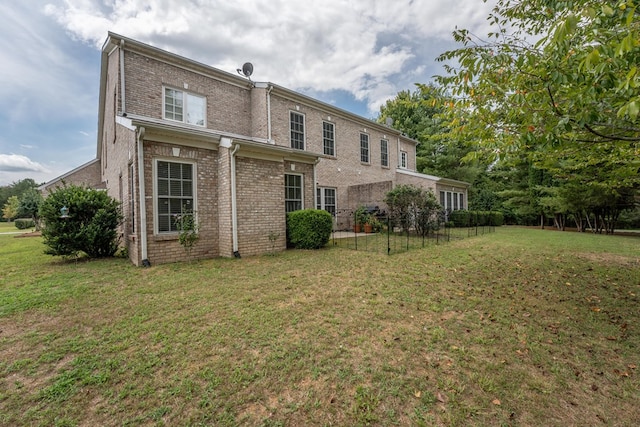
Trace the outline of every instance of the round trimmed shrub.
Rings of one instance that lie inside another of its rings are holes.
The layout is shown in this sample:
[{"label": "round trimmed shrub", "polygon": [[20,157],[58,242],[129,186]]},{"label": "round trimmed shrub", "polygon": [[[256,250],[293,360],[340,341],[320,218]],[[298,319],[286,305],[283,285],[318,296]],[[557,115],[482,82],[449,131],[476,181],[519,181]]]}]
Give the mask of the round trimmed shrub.
[{"label": "round trimmed shrub", "polygon": [[329,241],[332,229],[332,218],[330,213],[324,210],[306,209],[291,212],[287,214],[287,240],[293,247],[301,249],[318,249],[326,245]]},{"label": "round trimmed shrub", "polygon": [[[73,185],[68,185],[57,189],[48,196],[42,204],[39,212],[44,224],[42,231],[43,241],[47,247],[45,253],[57,256],[65,256],[76,255],[82,252],[91,258],[109,257],[114,255],[118,248],[119,237],[117,229],[122,220],[119,202],[112,198],[104,191]],[[63,215],[61,209],[67,207],[68,214]]]},{"label": "round trimmed shrub", "polygon": [[15,227],[21,230],[22,230],[35,227],[35,222],[33,219],[29,218],[18,218],[20,219],[15,219],[14,223]]}]

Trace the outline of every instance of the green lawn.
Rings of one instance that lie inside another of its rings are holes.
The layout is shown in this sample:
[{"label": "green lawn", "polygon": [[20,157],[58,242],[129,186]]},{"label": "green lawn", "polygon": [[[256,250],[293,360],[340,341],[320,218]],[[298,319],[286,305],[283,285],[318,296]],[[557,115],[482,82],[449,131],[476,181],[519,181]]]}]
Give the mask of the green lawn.
[{"label": "green lawn", "polygon": [[259,425],[268,426],[331,425],[399,425],[640,426],[640,308],[640,238],[571,233],[502,227],[493,233],[389,256],[334,247],[318,251],[292,251],[272,256],[219,260],[138,268],[121,259],[67,262],[44,255],[41,238],[0,236],[0,425],[60,426],[127,425]]}]

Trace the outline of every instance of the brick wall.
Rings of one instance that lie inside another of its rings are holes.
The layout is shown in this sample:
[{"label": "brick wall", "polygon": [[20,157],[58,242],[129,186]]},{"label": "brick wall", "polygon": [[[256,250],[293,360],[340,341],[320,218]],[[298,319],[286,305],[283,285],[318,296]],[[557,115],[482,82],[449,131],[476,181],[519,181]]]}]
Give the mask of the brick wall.
[{"label": "brick wall", "polygon": [[[238,220],[238,243],[239,251],[243,256],[260,254],[273,250],[283,250],[286,246],[286,235],[284,191],[284,170],[282,162],[241,157],[239,153],[236,159]],[[273,242],[269,239],[270,235],[274,238]]]},{"label": "brick wall", "polygon": [[229,84],[210,77],[202,73],[195,72],[173,65],[153,59],[135,52],[125,51],[126,99],[126,112],[161,119],[163,108],[163,85],[207,97],[207,128],[227,132],[245,135],[251,135],[251,95],[248,87],[241,87]]},{"label": "brick wall", "polygon": [[148,237],[148,258],[151,263],[162,263],[186,260],[188,255],[178,241],[179,233],[155,233],[154,229],[155,219],[154,201],[155,195],[155,188],[153,180],[153,172],[155,165],[155,161],[159,159],[174,162],[186,161],[195,163],[196,183],[196,204],[197,220],[199,224],[199,238],[191,253],[192,259],[207,258],[219,256],[218,227],[218,205],[217,194],[218,188],[217,159],[218,151],[180,146],[179,156],[174,156],[172,145],[150,141],[144,141],[145,180],[147,220],[146,229]]}]

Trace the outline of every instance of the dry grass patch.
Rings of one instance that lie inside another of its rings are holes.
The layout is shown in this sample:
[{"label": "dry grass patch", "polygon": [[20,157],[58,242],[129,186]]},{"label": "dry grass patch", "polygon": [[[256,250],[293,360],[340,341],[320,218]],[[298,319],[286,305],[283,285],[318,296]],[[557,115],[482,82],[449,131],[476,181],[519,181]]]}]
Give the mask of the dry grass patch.
[{"label": "dry grass patch", "polygon": [[137,268],[120,259],[62,264],[42,255],[39,239],[0,238],[0,269],[3,273],[0,305],[0,424],[57,425],[530,425],[640,425],[637,407],[640,385],[638,373],[640,271],[634,266],[639,239],[504,228],[493,234],[391,256],[334,248],[318,251],[292,251],[272,256]]}]

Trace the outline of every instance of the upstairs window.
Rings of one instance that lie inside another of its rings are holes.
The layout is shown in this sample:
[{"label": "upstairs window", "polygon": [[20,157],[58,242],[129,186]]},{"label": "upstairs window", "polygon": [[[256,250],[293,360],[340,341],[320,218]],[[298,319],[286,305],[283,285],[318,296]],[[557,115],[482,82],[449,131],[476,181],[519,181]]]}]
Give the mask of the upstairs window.
[{"label": "upstairs window", "polygon": [[365,163],[369,163],[369,135],[367,134],[361,133],[360,136],[360,150],[361,162]]},{"label": "upstairs window", "polygon": [[404,151],[401,151],[400,167],[406,169],[408,164],[408,153]]},{"label": "upstairs window", "polygon": [[305,140],[305,134],[304,115],[296,112],[290,111],[290,130],[291,148],[297,149],[304,150]]},{"label": "upstairs window", "polygon": [[178,90],[170,88],[164,88],[164,118],[167,119],[200,126],[205,126],[206,108],[206,98],[201,96]]},{"label": "upstairs window", "polygon": [[380,141],[381,161],[381,166],[385,167],[389,167],[388,146],[388,141],[383,139]]},{"label": "upstairs window", "polygon": [[334,124],[327,122],[323,122],[323,151],[325,155],[335,156],[335,141]]}]

